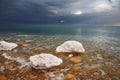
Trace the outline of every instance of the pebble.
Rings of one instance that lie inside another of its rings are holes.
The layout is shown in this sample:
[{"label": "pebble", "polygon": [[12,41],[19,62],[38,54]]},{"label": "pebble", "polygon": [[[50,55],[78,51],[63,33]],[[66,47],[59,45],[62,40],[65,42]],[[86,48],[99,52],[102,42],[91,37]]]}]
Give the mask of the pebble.
[{"label": "pebble", "polygon": [[73,74],[69,74],[69,73],[65,75],[64,80],[71,80],[75,77],[74,76]]},{"label": "pebble", "polygon": [[18,44],[23,46],[24,45],[28,43],[20,41],[19,43],[18,41]]},{"label": "pebble", "polygon": [[72,71],[79,72],[81,71],[81,67],[79,66],[73,66],[72,70],[73,69],[74,70]]},{"label": "pebble", "polygon": [[7,80],[7,79],[4,75],[0,75],[0,80]]},{"label": "pebble", "polygon": [[70,60],[71,62],[78,63],[82,61],[82,57],[78,56],[74,56],[76,57],[71,57]]}]

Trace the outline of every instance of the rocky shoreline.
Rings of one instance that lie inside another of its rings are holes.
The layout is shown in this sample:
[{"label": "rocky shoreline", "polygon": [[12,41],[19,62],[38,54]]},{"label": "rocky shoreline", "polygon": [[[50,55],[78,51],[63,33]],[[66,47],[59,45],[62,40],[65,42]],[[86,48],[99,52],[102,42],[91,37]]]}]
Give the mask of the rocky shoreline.
[{"label": "rocky shoreline", "polygon": [[71,52],[71,54],[56,54],[53,50],[52,54],[62,59],[63,61],[63,63],[57,66],[46,69],[37,70],[30,66],[29,59],[30,56],[37,55],[41,53],[42,52],[42,48],[33,46],[31,41],[26,41],[28,42],[19,41],[21,42],[17,42],[18,46],[12,50],[6,51],[0,51],[0,79],[3,80],[41,80],[118,80],[120,79],[119,74],[120,76],[120,56],[114,55],[115,54],[110,54],[106,52],[103,50],[99,50],[87,51],[83,54],[79,54],[77,53]]}]

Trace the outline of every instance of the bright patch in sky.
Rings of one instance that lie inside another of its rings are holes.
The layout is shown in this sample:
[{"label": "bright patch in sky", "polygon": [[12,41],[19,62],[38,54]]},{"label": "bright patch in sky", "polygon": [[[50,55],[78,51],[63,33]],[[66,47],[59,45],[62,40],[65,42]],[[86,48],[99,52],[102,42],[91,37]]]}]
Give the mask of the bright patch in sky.
[{"label": "bright patch in sky", "polygon": [[104,1],[98,1],[100,2],[96,2],[94,5],[94,10],[98,12],[101,12],[107,10],[111,10],[112,8],[110,4],[108,2]]},{"label": "bright patch in sky", "polygon": [[80,11],[75,11],[74,14],[77,15],[81,15],[83,13]]}]

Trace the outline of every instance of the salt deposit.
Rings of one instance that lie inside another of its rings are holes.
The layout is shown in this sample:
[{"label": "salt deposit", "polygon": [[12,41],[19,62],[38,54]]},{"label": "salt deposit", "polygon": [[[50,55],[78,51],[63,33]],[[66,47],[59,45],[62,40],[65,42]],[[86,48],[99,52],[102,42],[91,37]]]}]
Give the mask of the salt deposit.
[{"label": "salt deposit", "polygon": [[27,62],[21,57],[16,57],[18,58],[13,57],[6,53],[3,53],[4,58],[14,61],[19,62],[17,63],[25,64]]},{"label": "salt deposit", "polygon": [[62,73],[56,74],[57,71],[53,72],[55,71],[51,72],[46,72],[45,77],[46,75],[46,80],[50,80],[48,79],[55,80],[64,80],[64,74]]},{"label": "salt deposit", "polygon": [[51,67],[60,65],[62,63],[62,59],[59,58],[51,54],[40,53],[42,54],[35,55],[30,57],[30,61],[33,68],[38,69],[42,69],[51,68]]},{"label": "salt deposit", "polygon": [[0,50],[11,50],[18,46],[17,44],[11,42],[1,41],[0,42]]},{"label": "salt deposit", "polygon": [[84,53],[85,51],[85,50],[80,42],[76,41],[67,41],[65,42],[61,45],[56,48],[56,52],[59,52],[57,53],[62,52],[77,52]]},{"label": "salt deposit", "polygon": [[[21,69],[26,66],[29,67],[30,66],[30,62],[28,62],[22,57],[16,57],[16,58],[11,56],[7,53],[3,53],[3,57],[10,60],[15,61],[21,64],[21,66],[19,66],[19,69]],[[18,67],[11,69],[12,70],[16,70],[17,68]]]}]

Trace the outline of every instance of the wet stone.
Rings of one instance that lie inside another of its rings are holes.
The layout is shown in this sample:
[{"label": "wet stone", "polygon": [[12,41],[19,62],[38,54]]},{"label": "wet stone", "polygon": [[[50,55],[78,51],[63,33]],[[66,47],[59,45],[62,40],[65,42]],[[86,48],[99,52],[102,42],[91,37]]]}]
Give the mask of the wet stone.
[{"label": "wet stone", "polygon": [[5,76],[0,74],[0,80],[7,80],[7,78]]},{"label": "wet stone", "polygon": [[74,72],[80,72],[81,71],[81,67],[79,66],[73,66],[72,69]]},{"label": "wet stone", "polygon": [[82,61],[82,57],[78,56],[73,56],[75,57],[71,57],[70,60],[72,62],[76,63],[80,63]]},{"label": "wet stone", "polygon": [[66,74],[64,77],[64,80],[72,80],[75,76],[72,74],[68,74],[70,73]]},{"label": "wet stone", "polygon": [[5,67],[3,66],[0,67],[0,72],[2,72],[3,73],[5,69]]},{"label": "wet stone", "polygon": [[18,45],[25,46],[23,45],[27,44],[27,42],[23,42],[22,41],[18,42]]},{"label": "wet stone", "polygon": [[12,62],[11,62],[7,64],[5,64],[5,69],[10,69],[8,70],[15,68],[19,65],[20,65],[20,64],[14,61]]},{"label": "wet stone", "polygon": [[102,66],[99,64],[93,64],[91,65],[85,65],[84,67],[89,70],[96,69],[96,68],[100,68]]}]

